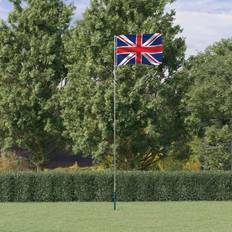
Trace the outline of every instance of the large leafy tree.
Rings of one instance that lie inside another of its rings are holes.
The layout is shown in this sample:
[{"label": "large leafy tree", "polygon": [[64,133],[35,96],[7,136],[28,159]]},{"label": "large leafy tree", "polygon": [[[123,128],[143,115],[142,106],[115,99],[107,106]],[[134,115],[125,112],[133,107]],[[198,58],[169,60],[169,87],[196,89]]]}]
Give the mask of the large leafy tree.
[{"label": "large leafy tree", "polygon": [[148,66],[136,66],[118,67],[117,72],[117,142],[118,164],[119,168],[135,169],[148,169],[158,157],[167,154],[169,149],[184,140],[183,135],[183,119],[181,115],[180,98],[182,93],[182,89],[172,76],[184,61],[185,41],[177,35],[182,31],[179,26],[173,24],[175,12],[164,13],[165,7],[171,0],[159,1],[135,0],[93,0],[89,9],[85,12],[83,20],[78,21],[76,25],[72,30],[66,44],[66,49],[69,65],[68,83],[63,92],[62,98],[64,123],[66,128],[65,133],[72,141],[74,151],[92,155],[95,160],[106,161],[112,157],[113,137],[113,59],[114,35],[140,32],[145,33],[159,32],[163,34],[165,50],[164,55],[164,63],[160,67]]},{"label": "large leafy tree", "polygon": [[189,114],[186,120],[187,124],[193,133],[194,139],[192,143],[193,151],[199,157],[203,169],[222,169],[226,170],[230,169],[231,161],[230,148],[230,144],[232,140],[232,87],[232,39],[226,39],[228,40],[223,40],[206,49],[206,51],[190,59],[188,63],[188,70],[186,76],[192,83],[186,98],[186,103]]},{"label": "large leafy tree", "polygon": [[63,38],[68,28],[72,11],[72,7],[67,5],[61,0],[11,0],[14,7],[10,14],[7,22],[1,22],[0,29],[0,113],[1,145],[2,149],[22,148],[27,150],[30,154],[31,160],[38,166],[42,164],[60,141],[61,120],[59,114],[59,106],[56,99],[57,87],[58,83],[66,76],[67,71],[64,65],[65,64]]}]

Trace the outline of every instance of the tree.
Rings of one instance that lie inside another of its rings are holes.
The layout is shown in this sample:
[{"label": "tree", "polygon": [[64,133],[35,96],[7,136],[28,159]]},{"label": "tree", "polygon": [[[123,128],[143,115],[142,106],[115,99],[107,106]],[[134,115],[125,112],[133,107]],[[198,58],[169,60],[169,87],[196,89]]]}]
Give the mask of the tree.
[{"label": "tree", "polygon": [[61,133],[62,123],[59,111],[59,105],[57,102],[57,85],[66,75],[63,38],[68,28],[72,11],[72,7],[67,5],[61,0],[28,0],[24,1],[18,0],[11,0],[15,9],[9,14],[8,22],[1,22],[0,29],[0,113],[1,145],[2,149],[7,150],[19,147],[27,150],[31,154],[30,159],[38,166],[46,161],[49,155],[61,142]]},{"label": "tree", "polygon": [[145,33],[161,32],[164,37],[165,45],[164,64],[159,67],[139,66],[121,67],[117,69],[117,139],[118,167],[125,169],[148,169],[161,156],[166,154],[169,145],[178,138],[181,130],[176,125],[177,120],[180,126],[183,121],[178,112],[179,93],[172,77],[182,63],[184,58],[185,44],[183,39],[177,36],[181,30],[179,26],[173,26],[175,12],[164,13],[165,5],[172,1],[150,1],[144,0],[138,1],[130,0],[126,1],[102,0],[93,0],[89,9],[85,13],[83,20],[78,21],[66,43],[66,50],[69,62],[68,71],[68,83],[62,94],[63,116],[66,136],[72,139],[73,149],[76,153],[81,151],[87,154],[91,154],[96,161],[106,162],[112,158],[113,138],[113,59],[114,35],[140,32]]},{"label": "tree", "polygon": [[173,25],[175,12],[164,13],[165,5],[173,1],[121,0],[93,0],[89,9],[85,12],[83,20],[78,21],[76,25],[72,30],[66,44],[66,51],[69,63],[68,70],[68,83],[62,94],[63,115],[66,137],[71,138],[74,151],[92,155],[95,160],[104,162],[112,158],[113,136],[113,59],[114,35],[140,32],[145,33],[159,32],[163,34],[165,43],[164,63],[161,67],[130,66],[117,68],[117,139],[118,167],[125,169],[148,169],[158,157],[166,154],[170,145],[176,142],[182,130],[183,120],[179,113],[178,105],[180,101],[178,89],[172,77],[183,61],[185,48],[184,40],[178,36],[181,30],[178,25]]},{"label": "tree", "polygon": [[186,76],[192,83],[185,100],[189,115],[186,120],[186,121],[192,132],[192,135],[196,137],[193,141],[193,152],[199,157],[203,169],[222,169],[226,170],[230,169],[230,161],[231,157],[230,152],[230,144],[232,140],[232,87],[232,39],[226,39],[228,40],[223,40],[206,49],[206,51],[190,59],[188,66],[188,71]]}]

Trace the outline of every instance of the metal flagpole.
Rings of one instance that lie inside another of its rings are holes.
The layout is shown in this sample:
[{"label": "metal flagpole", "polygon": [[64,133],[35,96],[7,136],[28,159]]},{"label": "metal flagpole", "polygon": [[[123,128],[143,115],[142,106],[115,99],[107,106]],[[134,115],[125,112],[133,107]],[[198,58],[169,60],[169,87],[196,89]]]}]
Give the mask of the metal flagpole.
[{"label": "metal flagpole", "polygon": [[116,189],[116,53],[115,49],[116,45],[116,38],[114,35],[114,69],[113,73],[114,77],[114,126],[113,124],[114,130],[114,143],[113,147],[114,163],[113,161],[114,167],[114,179],[113,196],[113,206],[115,211],[116,209],[117,196]]},{"label": "metal flagpole", "polygon": [[232,140],[230,146],[231,158],[231,171],[232,169]]}]

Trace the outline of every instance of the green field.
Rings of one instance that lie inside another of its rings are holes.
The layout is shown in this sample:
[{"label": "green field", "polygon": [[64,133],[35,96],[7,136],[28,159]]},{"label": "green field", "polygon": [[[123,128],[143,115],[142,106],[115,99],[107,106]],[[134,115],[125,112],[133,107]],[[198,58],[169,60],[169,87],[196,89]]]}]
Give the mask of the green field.
[{"label": "green field", "polygon": [[90,232],[228,232],[232,231],[232,202],[135,202],[133,203],[119,203],[118,210],[114,212],[110,203],[0,203],[0,231],[3,232]]}]

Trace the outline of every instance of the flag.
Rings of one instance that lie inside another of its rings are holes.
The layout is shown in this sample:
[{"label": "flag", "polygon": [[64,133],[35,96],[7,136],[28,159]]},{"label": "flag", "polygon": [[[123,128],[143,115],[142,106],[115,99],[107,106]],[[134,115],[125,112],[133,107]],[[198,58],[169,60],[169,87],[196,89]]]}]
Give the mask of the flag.
[{"label": "flag", "polygon": [[163,45],[162,36],[159,32],[154,34],[143,34],[129,35],[131,34],[124,35],[120,35],[116,36],[115,52],[116,64],[117,66],[131,64],[141,64],[154,65],[158,65],[162,64],[163,56]]}]

